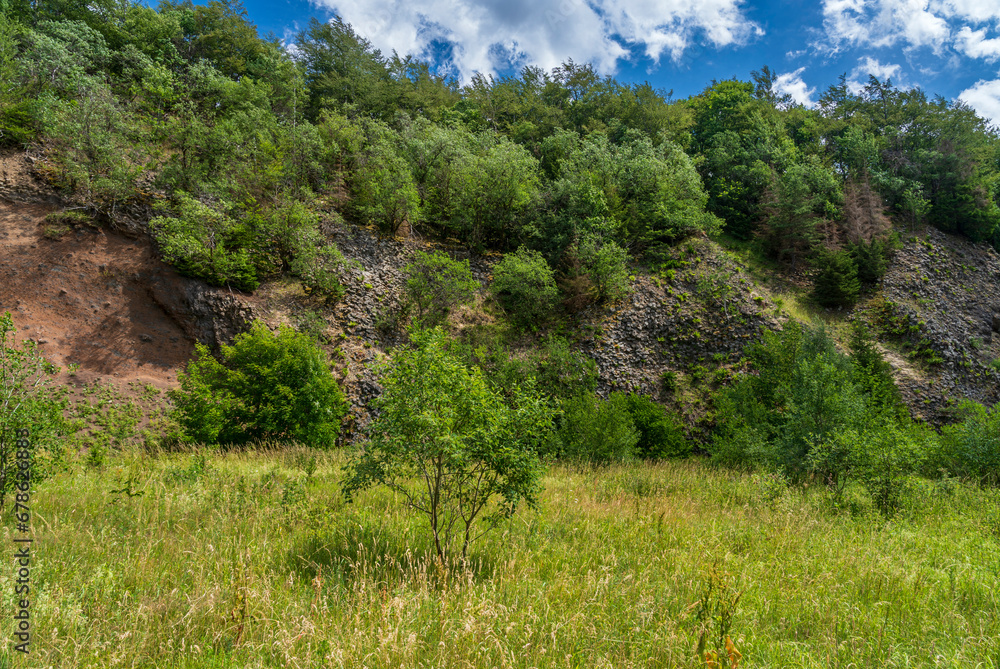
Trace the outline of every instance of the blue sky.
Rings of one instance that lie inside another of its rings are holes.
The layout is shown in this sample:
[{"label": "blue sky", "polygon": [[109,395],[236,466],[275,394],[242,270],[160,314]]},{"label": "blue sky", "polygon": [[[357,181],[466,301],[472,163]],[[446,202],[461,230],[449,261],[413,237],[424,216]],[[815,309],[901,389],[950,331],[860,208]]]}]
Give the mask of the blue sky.
[{"label": "blue sky", "polygon": [[593,63],[599,71],[627,82],[647,81],[680,99],[699,92],[714,79],[749,79],[751,71],[767,65],[780,75],[777,87],[805,105],[813,105],[825,89],[843,74],[858,87],[872,74],[903,87],[920,87],[929,94],[962,100],[1000,126],[1000,0],[818,0],[812,4],[778,0],[468,0],[244,0],[249,14],[262,34],[269,32],[288,40],[314,16],[324,21],[337,13],[387,54],[394,50],[434,61],[443,41],[452,44],[451,59],[434,63],[466,83],[473,72],[506,73],[529,63],[549,69],[568,59]]}]

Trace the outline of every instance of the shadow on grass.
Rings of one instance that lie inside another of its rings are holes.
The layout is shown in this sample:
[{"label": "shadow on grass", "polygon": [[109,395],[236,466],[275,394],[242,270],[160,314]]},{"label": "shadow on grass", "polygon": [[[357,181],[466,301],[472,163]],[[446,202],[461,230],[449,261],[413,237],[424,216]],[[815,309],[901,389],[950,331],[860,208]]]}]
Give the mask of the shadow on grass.
[{"label": "shadow on grass", "polygon": [[286,567],[308,582],[316,582],[317,576],[328,584],[335,582],[346,588],[360,581],[375,582],[386,587],[426,583],[429,587],[440,587],[456,576],[477,581],[491,576],[499,564],[494,556],[482,555],[470,547],[470,558],[464,562],[458,557],[450,557],[444,566],[440,565],[429,534],[420,534],[427,529],[422,527],[415,538],[412,533],[360,523],[354,518],[340,521],[329,528],[309,531],[294,538],[285,556]]}]

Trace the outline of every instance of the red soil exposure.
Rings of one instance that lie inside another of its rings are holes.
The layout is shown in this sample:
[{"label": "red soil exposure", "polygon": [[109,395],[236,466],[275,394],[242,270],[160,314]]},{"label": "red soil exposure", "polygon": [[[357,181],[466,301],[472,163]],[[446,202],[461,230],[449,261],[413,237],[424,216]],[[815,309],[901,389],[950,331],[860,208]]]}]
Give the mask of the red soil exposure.
[{"label": "red soil exposure", "polygon": [[[35,339],[47,359],[64,368],[73,363],[80,366],[71,382],[78,384],[98,380],[112,383],[126,392],[129,381],[161,388],[176,386],[176,374],[193,353],[193,343],[177,322],[151,299],[148,286],[153,281],[180,289],[182,278],[154,257],[150,244],[87,226],[73,227],[56,240],[44,236],[45,216],[60,208],[46,204],[23,204],[0,200],[0,312],[10,311],[19,337]],[[10,171],[1,174],[5,183],[10,185]],[[10,167],[9,157],[2,167]]]}]

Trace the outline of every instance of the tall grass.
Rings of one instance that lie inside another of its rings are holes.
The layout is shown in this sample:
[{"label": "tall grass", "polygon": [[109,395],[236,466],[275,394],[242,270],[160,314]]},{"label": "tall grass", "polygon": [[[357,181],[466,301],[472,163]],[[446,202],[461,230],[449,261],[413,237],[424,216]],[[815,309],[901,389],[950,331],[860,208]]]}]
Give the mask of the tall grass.
[{"label": "tall grass", "polygon": [[[700,637],[719,623],[697,613],[708,582],[741,594],[728,632],[748,667],[1000,666],[1000,629],[997,588],[1000,571],[1000,495],[959,484],[923,484],[905,513],[889,520],[867,511],[863,497],[848,497],[849,510],[838,510],[819,487],[787,489],[773,479],[711,469],[698,462],[621,466],[589,473],[557,468],[548,473],[539,510],[520,513],[473,546],[470,562],[440,567],[433,559],[424,519],[405,511],[393,496],[374,490],[348,506],[337,495],[341,455],[297,450],[270,453],[152,455],[128,452],[103,471],[81,467],[40,484],[34,498],[33,631],[31,655],[11,658],[15,667],[704,667],[694,652]],[[10,569],[0,575],[0,634],[10,640],[15,599]],[[2,540],[12,548],[13,530],[5,523]]]}]

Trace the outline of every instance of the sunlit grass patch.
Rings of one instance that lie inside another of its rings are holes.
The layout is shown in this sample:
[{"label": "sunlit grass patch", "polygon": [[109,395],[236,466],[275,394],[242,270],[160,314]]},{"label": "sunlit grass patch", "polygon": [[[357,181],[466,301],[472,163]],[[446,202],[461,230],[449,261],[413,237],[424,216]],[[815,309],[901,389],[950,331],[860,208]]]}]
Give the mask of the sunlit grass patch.
[{"label": "sunlit grass patch", "polygon": [[[35,496],[32,666],[240,667],[705,666],[697,645],[711,653],[722,631],[743,658],[740,666],[986,666],[1000,652],[996,564],[1000,564],[1000,496],[961,483],[921,485],[907,509],[889,521],[861,504],[839,510],[821,486],[789,487],[779,478],[714,469],[697,460],[588,469],[553,466],[544,477],[545,491],[536,510],[524,509],[473,546],[467,563],[438,564],[424,518],[405,510],[393,494],[375,488],[348,505],[339,496],[340,469],[346,454],[303,450],[229,453],[121,454],[102,473],[81,467],[41,484]],[[0,578],[0,633],[8,635],[15,603],[10,573]],[[714,583],[716,614],[738,595],[725,631],[714,617],[699,615],[708,585]],[[116,477],[132,481],[134,496],[114,494]]]}]

